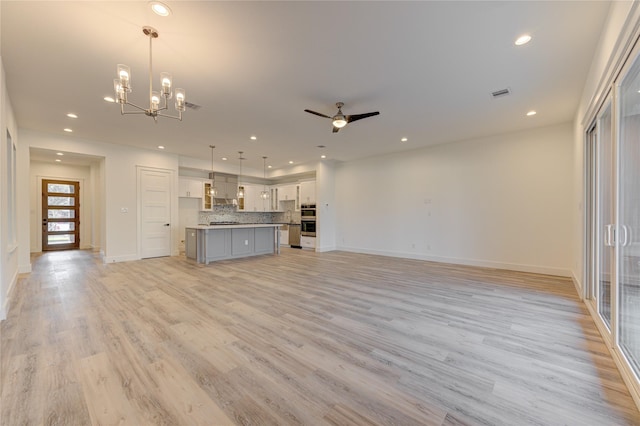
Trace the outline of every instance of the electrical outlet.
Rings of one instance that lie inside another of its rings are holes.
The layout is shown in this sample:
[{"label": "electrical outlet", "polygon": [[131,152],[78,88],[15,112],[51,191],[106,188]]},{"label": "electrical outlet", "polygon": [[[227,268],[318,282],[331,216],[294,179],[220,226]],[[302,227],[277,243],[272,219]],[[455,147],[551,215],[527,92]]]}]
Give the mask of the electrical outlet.
[{"label": "electrical outlet", "polygon": [[248,243],[248,240],[244,240],[244,245],[248,245],[249,241]]}]

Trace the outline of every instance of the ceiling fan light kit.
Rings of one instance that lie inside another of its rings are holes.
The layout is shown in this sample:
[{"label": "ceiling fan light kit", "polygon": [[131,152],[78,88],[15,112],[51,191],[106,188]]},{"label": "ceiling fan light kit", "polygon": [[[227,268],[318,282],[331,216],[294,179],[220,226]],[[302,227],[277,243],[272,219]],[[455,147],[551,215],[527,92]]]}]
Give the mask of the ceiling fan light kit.
[{"label": "ceiling fan light kit", "polygon": [[[182,121],[182,114],[186,109],[185,94],[185,90],[180,88],[175,88],[175,108],[178,113],[177,117],[160,112],[168,109],[168,100],[173,98],[172,86],[173,84],[171,74],[164,72],[160,73],[161,85],[161,91],[154,91],[152,80],[152,41],[159,36],[158,31],[152,27],[144,26],[143,33],[149,37],[149,107],[145,108],[128,101],[128,94],[132,92],[130,67],[123,64],[118,64],[117,69],[117,77],[114,81],[114,88],[117,102],[121,105],[121,115],[138,114],[144,114],[153,118],[156,123],[158,116],[175,119]],[[125,111],[125,105],[128,105],[136,109],[136,111]],[[160,105],[163,98],[162,106]]]},{"label": "ceiling fan light kit", "polygon": [[340,129],[344,127],[349,123],[365,118],[381,114],[377,111],[368,113],[349,115],[344,115],[341,109],[345,104],[342,102],[337,102],[336,105],[338,111],[335,115],[331,117],[321,113],[307,109],[303,111],[325,118],[328,118],[332,120],[333,128],[333,133],[337,133]]}]

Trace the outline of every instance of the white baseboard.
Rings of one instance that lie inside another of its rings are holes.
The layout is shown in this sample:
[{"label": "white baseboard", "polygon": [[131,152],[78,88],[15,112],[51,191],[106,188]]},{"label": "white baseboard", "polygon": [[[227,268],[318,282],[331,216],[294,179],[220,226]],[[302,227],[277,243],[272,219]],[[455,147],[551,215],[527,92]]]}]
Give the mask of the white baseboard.
[{"label": "white baseboard", "polygon": [[32,271],[32,266],[30,262],[29,264],[23,265],[19,265],[18,269],[18,273],[22,274],[25,273],[31,273]]},{"label": "white baseboard", "polygon": [[18,278],[18,271],[16,271],[13,276],[8,288],[7,292],[5,296],[4,302],[0,308],[0,320],[5,320],[9,309],[13,290],[15,289]]},{"label": "white baseboard", "polygon": [[337,250],[336,246],[327,246],[325,247],[316,247],[316,252],[324,252],[335,251]]},{"label": "white baseboard", "polygon": [[575,272],[572,271],[571,276],[573,282],[576,289],[577,294],[580,299],[580,300],[584,301],[584,298],[585,294],[584,289],[580,280],[576,277]]},{"label": "white baseboard", "polygon": [[532,265],[490,261],[484,260],[458,258],[437,256],[430,256],[418,253],[404,252],[394,252],[341,246],[336,248],[339,250],[357,253],[369,254],[428,261],[490,268],[542,274],[566,277],[571,277],[572,273],[569,269]]}]

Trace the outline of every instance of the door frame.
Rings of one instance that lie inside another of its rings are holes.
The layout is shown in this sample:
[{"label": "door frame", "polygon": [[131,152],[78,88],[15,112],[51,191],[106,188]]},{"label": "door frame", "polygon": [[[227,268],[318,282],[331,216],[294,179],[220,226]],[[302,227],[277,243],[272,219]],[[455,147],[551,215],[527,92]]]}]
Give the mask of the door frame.
[{"label": "door frame", "polygon": [[177,193],[177,184],[175,172],[173,169],[136,165],[136,186],[137,224],[136,228],[137,240],[137,258],[142,260],[142,191],[141,178],[144,171],[168,173],[170,180],[169,194],[170,230],[170,251],[169,256],[177,256],[175,244],[176,239],[174,234],[177,227],[173,223],[177,223],[176,216],[177,202],[174,201],[174,198]]},{"label": "door frame", "polygon": [[80,223],[79,232],[80,244],[79,249],[83,249],[87,248],[87,238],[86,226],[88,222],[87,219],[87,205],[85,196],[86,188],[86,183],[84,178],[78,177],[79,178],[38,175],[36,177],[38,192],[36,198],[36,203],[38,211],[37,215],[32,215],[32,219],[36,218],[36,222],[31,222],[33,227],[35,225],[37,241],[31,240],[31,242],[36,244],[37,251],[41,252],[43,251],[42,240],[42,206],[42,180],[54,180],[68,182],[78,182],[79,184],[80,216]]}]

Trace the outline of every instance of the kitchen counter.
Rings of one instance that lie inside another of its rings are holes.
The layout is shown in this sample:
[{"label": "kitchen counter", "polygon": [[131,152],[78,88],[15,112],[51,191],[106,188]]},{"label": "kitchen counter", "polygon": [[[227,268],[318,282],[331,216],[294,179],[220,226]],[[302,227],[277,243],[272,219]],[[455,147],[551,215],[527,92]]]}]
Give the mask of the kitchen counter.
[{"label": "kitchen counter", "polygon": [[187,258],[193,259],[200,263],[207,264],[212,261],[238,258],[272,253],[279,254],[280,236],[278,231],[282,224],[234,224],[197,225],[186,228],[185,245]]},{"label": "kitchen counter", "polygon": [[283,224],[275,223],[246,224],[235,223],[233,224],[221,224],[203,225],[199,225],[187,227],[187,229],[229,229],[252,228],[260,228],[279,227]]}]

